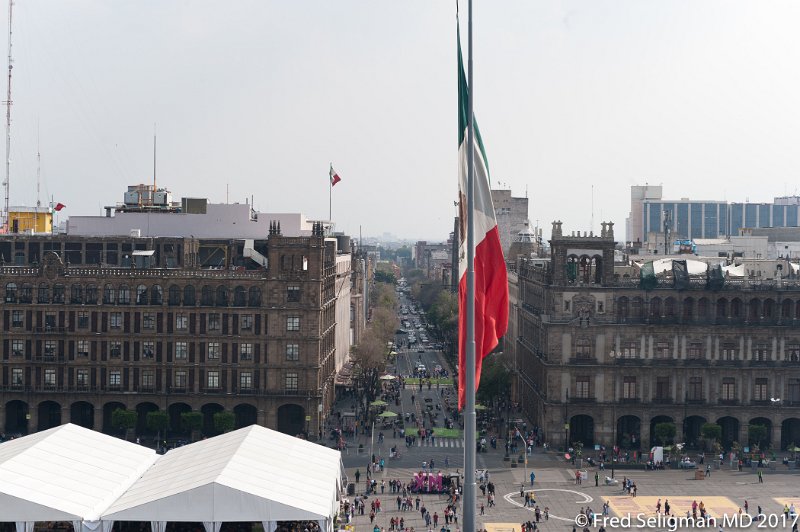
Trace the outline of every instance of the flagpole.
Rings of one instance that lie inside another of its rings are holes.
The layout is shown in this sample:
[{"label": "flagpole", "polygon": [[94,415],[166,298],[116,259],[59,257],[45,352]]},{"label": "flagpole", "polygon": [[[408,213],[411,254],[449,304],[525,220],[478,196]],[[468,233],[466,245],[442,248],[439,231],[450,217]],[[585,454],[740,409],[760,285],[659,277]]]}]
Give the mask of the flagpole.
[{"label": "flagpole", "polygon": [[[332,222],[332,180],[330,174],[329,175],[329,222],[333,223]],[[331,171],[332,169],[332,162],[330,165]]]},{"label": "flagpole", "polygon": [[463,531],[472,532],[477,530],[475,522],[476,512],[476,486],[475,481],[476,449],[475,376],[476,366],[475,323],[474,236],[474,117],[473,50],[472,27],[472,0],[468,0],[468,85],[469,90],[468,105],[468,120],[467,189],[466,193],[467,203],[467,259],[466,282],[466,367],[461,370],[465,372],[464,446],[465,452],[464,468],[465,478],[462,506],[463,516]]}]

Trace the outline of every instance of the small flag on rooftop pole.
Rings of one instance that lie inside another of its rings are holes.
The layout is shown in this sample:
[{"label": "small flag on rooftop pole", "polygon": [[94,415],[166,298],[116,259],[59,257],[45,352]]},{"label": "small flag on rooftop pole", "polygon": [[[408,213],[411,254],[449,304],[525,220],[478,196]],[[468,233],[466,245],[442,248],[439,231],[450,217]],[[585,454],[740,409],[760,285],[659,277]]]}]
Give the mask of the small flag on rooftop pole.
[{"label": "small flag on rooftop pole", "polygon": [[330,170],[330,182],[331,186],[335,186],[337,183],[341,181],[341,179],[338,174],[333,168],[331,163]]},{"label": "small flag on rooftop pole", "polygon": [[61,210],[66,207],[66,205],[59,202],[53,208],[53,210],[57,212]]}]

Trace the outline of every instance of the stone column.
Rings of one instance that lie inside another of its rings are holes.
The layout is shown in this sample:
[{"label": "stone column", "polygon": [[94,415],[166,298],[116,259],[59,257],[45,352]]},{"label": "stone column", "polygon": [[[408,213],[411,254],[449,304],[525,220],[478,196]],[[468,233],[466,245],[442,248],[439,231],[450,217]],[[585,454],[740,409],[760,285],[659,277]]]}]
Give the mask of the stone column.
[{"label": "stone column", "polygon": [[93,413],[94,421],[93,430],[102,431],[103,427],[103,404],[97,405],[95,403]]}]

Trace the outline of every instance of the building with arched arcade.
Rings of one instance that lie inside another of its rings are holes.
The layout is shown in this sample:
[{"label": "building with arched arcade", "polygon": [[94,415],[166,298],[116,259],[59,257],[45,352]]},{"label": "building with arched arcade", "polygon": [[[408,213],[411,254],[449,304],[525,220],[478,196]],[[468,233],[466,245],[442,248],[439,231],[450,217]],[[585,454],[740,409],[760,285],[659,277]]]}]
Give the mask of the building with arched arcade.
[{"label": "building with arched arcade", "polygon": [[363,317],[363,311],[351,307],[351,289],[359,302],[364,280],[353,275],[349,239],[326,237],[321,223],[315,223],[307,236],[284,236],[275,221],[262,239],[149,236],[91,236],[11,234],[0,236],[1,345],[0,372],[0,427],[5,434],[25,434],[69,422],[110,433],[118,431],[112,424],[112,412],[119,407],[138,412],[136,434],[148,437],[147,413],[159,410],[169,412],[169,437],[189,436],[181,424],[181,413],[201,412],[204,434],[215,434],[214,413],[225,411],[234,413],[236,428],[255,423],[291,434],[304,433],[317,438],[334,398],[334,377],[346,361],[353,335],[350,314]]},{"label": "building with arched arcade", "polygon": [[797,280],[727,280],[715,286],[696,279],[677,288],[672,279],[659,279],[650,286],[614,273],[614,224],[603,223],[601,234],[562,234],[561,222],[553,223],[550,260],[523,259],[518,262],[515,278],[518,302],[514,312],[515,348],[518,377],[514,391],[530,419],[544,428],[546,440],[555,445],[580,441],[585,445],[600,444],[643,449],[654,443],[654,427],[663,421],[676,424],[675,441],[698,445],[702,424],[709,422],[721,425],[723,445],[729,448],[734,441],[746,447],[751,440],[749,426],[762,425],[767,431],[759,446],[785,449],[789,444],[800,445],[800,284]]}]

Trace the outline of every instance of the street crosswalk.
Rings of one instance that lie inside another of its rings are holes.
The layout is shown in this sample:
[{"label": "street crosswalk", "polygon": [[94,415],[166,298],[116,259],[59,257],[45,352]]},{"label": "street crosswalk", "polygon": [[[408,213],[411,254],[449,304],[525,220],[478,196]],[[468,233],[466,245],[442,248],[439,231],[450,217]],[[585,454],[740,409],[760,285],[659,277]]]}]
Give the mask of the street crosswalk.
[{"label": "street crosswalk", "polygon": [[429,440],[424,440],[421,438],[417,438],[416,443],[416,447],[431,447],[454,448],[458,448],[463,447],[463,440],[459,439],[451,438],[434,438],[433,443]]}]

